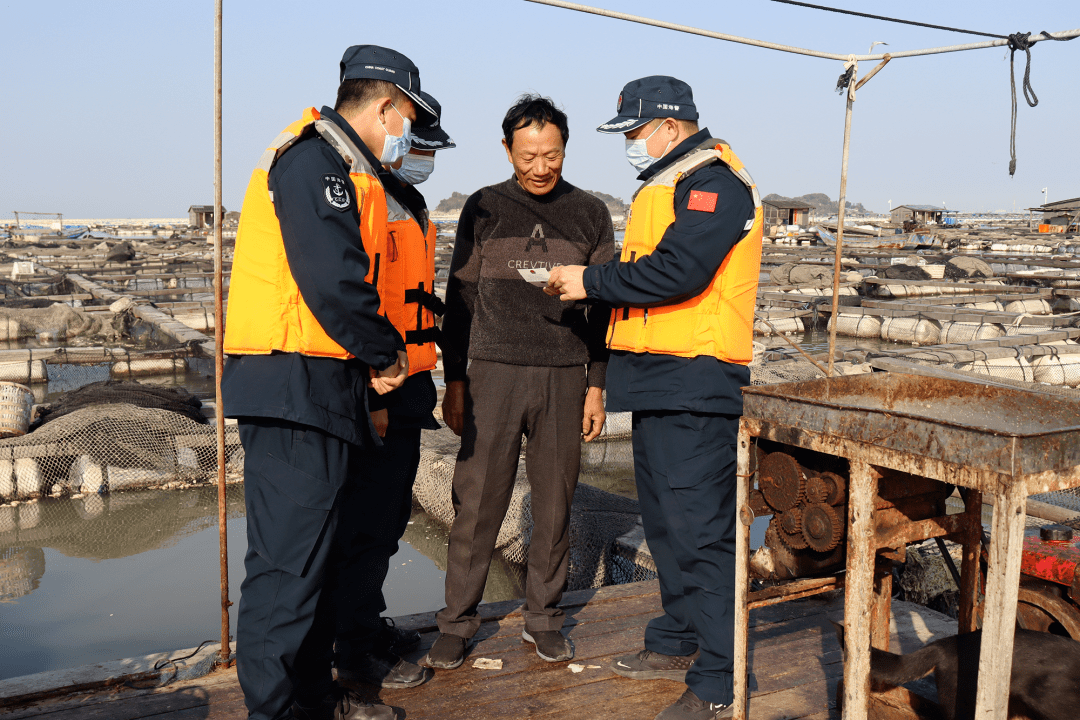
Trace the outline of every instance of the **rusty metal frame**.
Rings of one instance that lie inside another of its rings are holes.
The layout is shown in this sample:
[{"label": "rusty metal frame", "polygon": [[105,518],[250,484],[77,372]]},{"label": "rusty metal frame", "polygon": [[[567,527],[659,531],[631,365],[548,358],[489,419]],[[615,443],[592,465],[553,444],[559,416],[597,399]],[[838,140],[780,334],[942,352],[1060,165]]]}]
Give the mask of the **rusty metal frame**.
[{"label": "rusty metal frame", "polygon": [[[1024,433],[924,417],[890,407],[891,398],[882,397],[878,406],[845,402],[844,390],[851,391],[852,377],[744,389],[744,412],[738,436],[739,509],[747,505],[749,493],[750,440],[757,437],[846,458],[850,462],[848,556],[845,590],[846,646],[844,720],[865,720],[868,711],[871,618],[875,610],[875,555],[879,544],[874,536],[873,514],[878,474],[874,468],[887,468],[970,488],[968,522],[946,518],[923,522],[922,531],[947,533],[964,541],[960,630],[973,630],[978,555],[977,540],[982,527],[974,527],[983,491],[995,499],[987,577],[983,635],[999,651],[981,655],[976,715],[981,720],[1005,720],[1018,594],[1027,494],[1080,485],[1080,435],[1072,421],[1077,403],[1051,403],[1065,421]],[[736,539],[737,581],[736,605],[735,718],[745,720],[747,705],[747,591],[738,578],[747,574],[749,527],[741,527]],[[926,383],[926,378],[889,373],[889,378],[856,380],[870,390],[902,391],[901,382]],[[981,392],[980,386],[960,383],[943,389],[947,393]],[[1030,394],[1036,411],[1048,402],[1044,396]],[[1000,389],[985,389],[989,397]]]}]

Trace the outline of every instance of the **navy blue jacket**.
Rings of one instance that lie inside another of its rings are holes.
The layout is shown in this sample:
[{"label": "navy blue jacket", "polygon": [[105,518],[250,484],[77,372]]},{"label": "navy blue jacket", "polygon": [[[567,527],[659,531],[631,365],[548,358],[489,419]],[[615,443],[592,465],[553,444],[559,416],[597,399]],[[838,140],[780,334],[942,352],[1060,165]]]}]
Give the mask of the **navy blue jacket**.
[{"label": "navy blue jacket", "polygon": [[[397,362],[397,351],[406,349],[402,338],[386,318],[378,314],[379,298],[376,288],[364,280],[369,266],[360,231],[359,211],[354,198],[344,212],[333,207],[324,198],[324,174],[349,177],[349,165],[324,139],[311,132],[283,153],[270,172],[268,180],[281,230],[289,266],[304,302],[329,336],[357,358],[344,360],[278,352],[267,355],[229,355],[222,378],[223,405],[226,417],[256,416],[278,418],[316,427],[352,443],[361,443],[365,437],[378,441],[368,416],[366,391],[370,367],[382,370]],[[329,107],[323,107],[319,112],[343,130],[364,154],[371,167],[382,168],[348,123]],[[379,172],[385,188],[395,181],[389,173]]]},{"label": "navy blue jacket", "polygon": [[[616,261],[586,268],[583,279],[588,298],[618,307],[654,307],[678,303],[703,293],[733,246],[745,235],[745,222],[755,214],[751,191],[721,162],[697,170],[676,186],[674,196],[675,218],[652,253],[632,263]],[[644,411],[665,410],[739,415],[742,411],[741,387],[750,383],[749,368],[706,356],[686,358],[671,355],[612,351],[607,368],[607,411]],[[691,136],[637,177],[644,183],[694,149],[716,145],[707,128]],[[714,213],[687,209],[691,190],[716,193],[718,197]]]}]

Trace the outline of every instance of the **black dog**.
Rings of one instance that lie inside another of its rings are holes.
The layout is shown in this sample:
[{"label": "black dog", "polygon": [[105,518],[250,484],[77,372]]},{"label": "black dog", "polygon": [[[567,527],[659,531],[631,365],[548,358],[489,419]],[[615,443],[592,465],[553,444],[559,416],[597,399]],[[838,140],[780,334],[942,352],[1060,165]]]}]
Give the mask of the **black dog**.
[{"label": "black dog", "polygon": [[[1009,717],[1019,716],[1035,720],[1072,720],[1080,717],[1080,641],[1043,632],[1017,629],[1015,633],[1009,699]],[[921,678],[933,670],[937,688],[939,704],[947,720],[973,720],[977,691],[981,630],[971,633],[943,638],[903,656],[871,647],[871,679],[873,683],[897,686]],[[840,644],[844,649],[844,626],[833,621]]]}]

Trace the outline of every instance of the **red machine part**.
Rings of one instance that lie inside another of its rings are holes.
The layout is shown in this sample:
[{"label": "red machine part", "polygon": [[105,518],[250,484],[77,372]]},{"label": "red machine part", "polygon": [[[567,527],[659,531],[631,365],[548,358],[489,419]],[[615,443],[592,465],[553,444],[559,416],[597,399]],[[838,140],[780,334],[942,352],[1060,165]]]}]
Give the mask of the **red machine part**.
[{"label": "red machine part", "polygon": [[1024,541],[1021,569],[1022,574],[1064,586],[1068,589],[1069,596],[1075,601],[1080,597],[1080,584],[1077,569],[1080,564],[1080,539],[1075,538],[1067,541],[1048,541],[1041,539],[1039,528],[1033,528],[1026,531]]}]

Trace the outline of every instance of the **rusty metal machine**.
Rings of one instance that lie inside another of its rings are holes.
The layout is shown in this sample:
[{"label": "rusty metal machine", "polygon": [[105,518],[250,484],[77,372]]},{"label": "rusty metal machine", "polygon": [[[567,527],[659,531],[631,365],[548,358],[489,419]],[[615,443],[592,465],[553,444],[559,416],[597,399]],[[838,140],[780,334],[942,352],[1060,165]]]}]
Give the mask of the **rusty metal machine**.
[{"label": "rusty metal machine", "polygon": [[[780,581],[824,575],[844,570],[847,499],[847,469],[843,459],[761,440],[757,444],[757,488],[750,492],[750,506],[756,516],[772,515],[763,544],[751,559],[751,574],[762,581]],[[1020,627],[1064,635],[1080,641],[1080,536],[1072,526],[1052,525],[1026,531],[1016,620]],[[874,510],[875,534],[912,543],[922,539],[914,522],[944,515],[946,498],[951,494],[953,486],[895,471],[883,471]],[[905,556],[901,547],[883,555],[901,563]]]},{"label": "rusty metal machine", "polygon": [[[843,570],[845,562],[844,542],[847,524],[847,463],[843,459],[760,439],[757,445],[757,488],[750,492],[750,506],[756,516],[771,515],[764,546],[751,558],[751,572],[757,579],[778,581],[825,574]],[[897,471],[884,470],[880,478],[873,516],[876,536],[894,549],[883,554],[890,559],[903,562],[906,544],[925,539],[917,522],[946,515],[945,500],[953,491],[952,486]]]}]

